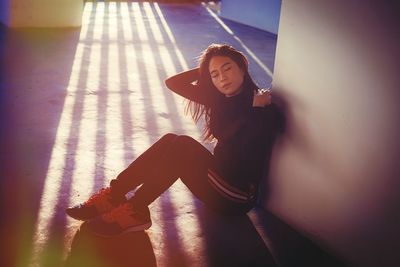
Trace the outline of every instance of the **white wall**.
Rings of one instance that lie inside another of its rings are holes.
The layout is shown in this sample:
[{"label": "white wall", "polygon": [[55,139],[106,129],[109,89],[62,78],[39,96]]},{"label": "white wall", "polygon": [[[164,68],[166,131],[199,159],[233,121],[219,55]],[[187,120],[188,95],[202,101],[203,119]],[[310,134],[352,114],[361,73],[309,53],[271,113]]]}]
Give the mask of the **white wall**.
[{"label": "white wall", "polygon": [[221,11],[220,16],[228,19],[252,26],[272,33],[277,34],[278,30],[281,0],[249,0],[245,1],[241,0],[221,0]]},{"label": "white wall", "polygon": [[83,6],[83,0],[3,0],[4,9],[0,13],[0,19],[3,24],[12,27],[76,27],[81,25]]},{"label": "white wall", "polygon": [[270,196],[265,201],[265,206],[294,227],[353,266],[374,267],[400,266],[400,71],[400,32],[398,27],[399,9],[395,1],[345,0],[284,0],[282,4],[273,85],[274,91],[283,96],[287,106],[287,131],[274,150],[269,180]]}]

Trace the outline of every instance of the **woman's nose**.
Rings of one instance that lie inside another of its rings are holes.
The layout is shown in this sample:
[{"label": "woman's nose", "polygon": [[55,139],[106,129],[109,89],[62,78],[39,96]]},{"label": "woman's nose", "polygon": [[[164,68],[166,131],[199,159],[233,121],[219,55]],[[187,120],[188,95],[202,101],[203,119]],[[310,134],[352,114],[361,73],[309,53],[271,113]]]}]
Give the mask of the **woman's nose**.
[{"label": "woman's nose", "polygon": [[227,77],[223,72],[220,76],[220,81],[224,81]]}]

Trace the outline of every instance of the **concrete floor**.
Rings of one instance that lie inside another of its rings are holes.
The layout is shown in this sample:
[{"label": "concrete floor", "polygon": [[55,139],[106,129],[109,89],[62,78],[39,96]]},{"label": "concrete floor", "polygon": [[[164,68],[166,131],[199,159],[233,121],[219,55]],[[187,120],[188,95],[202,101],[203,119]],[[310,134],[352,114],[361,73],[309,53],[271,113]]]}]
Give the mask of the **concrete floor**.
[{"label": "concrete floor", "polygon": [[64,210],[67,206],[80,202],[105,185],[151,144],[167,132],[190,135],[200,140],[201,127],[194,125],[190,118],[184,115],[182,99],[166,89],[163,80],[170,75],[196,65],[196,56],[211,42],[228,42],[249,55],[250,69],[259,85],[265,87],[271,83],[276,42],[276,35],[232,22],[219,20],[211,10],[200,4],[114,3],[94,3],[86,2],[82,28],[66,29],[2,29],[1,40],[1,151],[1,199],[3,215],[1,224],[2,244],[2,266],[271,266],[293,266],[290,260],[277,250],[285,246],[282,238],[265,229],[265,222],[269,215],[261,209],[254,210],[248,216],[228,219],[208,211],[178,182],[151,205],[153,225],[148,231],[135,233],[112,239],[95,238],[79,230],[81,223],[66,217]]}]

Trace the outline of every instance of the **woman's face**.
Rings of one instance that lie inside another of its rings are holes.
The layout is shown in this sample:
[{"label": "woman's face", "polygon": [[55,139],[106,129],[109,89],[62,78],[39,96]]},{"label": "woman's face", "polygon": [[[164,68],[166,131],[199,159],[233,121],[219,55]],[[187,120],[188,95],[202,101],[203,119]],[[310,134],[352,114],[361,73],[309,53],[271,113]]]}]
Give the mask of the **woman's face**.
[{"label": "woman's face", "polygon": [[209,72],[213,83],[216,88],[223,94],[228,97],[236,95],[240,92],[244,77],[244,71],[230,58],[226,56],[215,56],[211,58],[209,65]]}]

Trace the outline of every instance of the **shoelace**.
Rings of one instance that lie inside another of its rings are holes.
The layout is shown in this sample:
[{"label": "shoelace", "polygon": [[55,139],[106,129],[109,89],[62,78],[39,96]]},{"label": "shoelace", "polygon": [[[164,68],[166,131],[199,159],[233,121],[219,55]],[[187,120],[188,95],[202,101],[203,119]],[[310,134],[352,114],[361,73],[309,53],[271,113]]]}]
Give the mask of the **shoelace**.
[{"label": "shoelace", "polygon": [[113,222],[117,220],[119,218],[124,217],[127,215],[132,215],[133,213],[133,208],[131,204],[129,203],[124,203],[119,206],[111,211],[105,214],[103,214],[103,219],[108,222]]},{"label": "shoelace", "polygon": [[94,205],[95,202],[100,208],[101,206],[104,210],[105,209],[109,208],[110,204],[109,201],[109,197],[111,189],[110,187],[106,187],[108,188],[103,188],[99,191],[90,197],[85,203],[85,205]]}]

